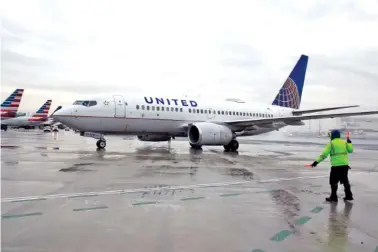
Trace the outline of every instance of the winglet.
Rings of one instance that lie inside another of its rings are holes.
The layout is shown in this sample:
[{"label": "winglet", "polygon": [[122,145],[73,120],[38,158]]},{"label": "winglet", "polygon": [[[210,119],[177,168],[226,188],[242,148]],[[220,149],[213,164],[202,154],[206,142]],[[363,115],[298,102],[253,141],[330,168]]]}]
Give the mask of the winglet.
[{"label": "winglet", "polygon": [[277,106],[295,109],[299,109],[301,102],[302,93],[304,84],[307,67],[308,61],[308,55],[301,55],[301,56],[293,69],[280,90],[276,96],[272,104]]}]

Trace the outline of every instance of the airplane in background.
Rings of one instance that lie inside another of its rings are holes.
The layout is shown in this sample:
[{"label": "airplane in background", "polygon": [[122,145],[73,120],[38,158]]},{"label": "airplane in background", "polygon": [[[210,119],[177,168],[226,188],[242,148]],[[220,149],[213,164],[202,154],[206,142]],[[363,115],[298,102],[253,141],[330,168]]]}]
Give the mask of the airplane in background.
[{"label": "airplane in background", "polygon": [[221,102],[211,102],[211,99],[190,99],[186,97],[164,97],[133,95],[129,93],[95,97],[76,101],[70,106],[61,108],[51,115],[55,120],[80,131],[80,135],[97,139],[97,147],[102,150],[106,145],[105,135],[136,135],[140,141],[169,141],[177,137],[187,137],[192,148],[200,148],[207,145],[216,146],[223,146],[226,151],[235,151],[239,149],[238,137],[258,135],[278,130],[286,126],[303,126],[305,120],[378,114],[378,110],[357,112],[320,114],[305,115],[312,113],[354,107],[358,105],[322,108],[307,110],[299,110],[308,62],[308,56],[302,54],[271,104],[257,105],[246,102],[242,103],[231,99]]},{"label": "airplane in background", "polygon": [[[24,90],[25,89],[15,89],[15,90],[3,103],[2,101],[1,108],[1,121],[7,119],[26,115],[26,113],[17,112],[20,105]],[[5,125],[1,124],[1,129],[5,129],[7,127]]]},{"label": "airplane in background", "polygon": [[52,100],[48,100],[31,116],[21,116],[19,117],[6,119],[2,121],[2,125],[3,124],[7,126],[18,127],[23,127],[25,128],[38,126],[43,122],[44,122],[48,119],[48,115],[50,108]]}]

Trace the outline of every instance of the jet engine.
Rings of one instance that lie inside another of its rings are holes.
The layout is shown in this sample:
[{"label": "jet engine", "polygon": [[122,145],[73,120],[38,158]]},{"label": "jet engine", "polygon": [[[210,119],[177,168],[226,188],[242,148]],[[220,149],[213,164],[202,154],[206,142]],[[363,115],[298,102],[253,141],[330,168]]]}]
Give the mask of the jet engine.
[{"label": "jet engine", "polygon": [[137,138],[141,141],[148,141],[152,142],[167,141],[171,139],[171,137],[170,136],[154,135],[149,134],[147,135],[138,135]]},{"label": "jet engine", "polygon": [[195,145],[228,145],[233,138],[233,134],[231,130],[226,126],[213,123],[203,122],[195,123],[191,125],[188,131],[188,137],[190,144]]}]

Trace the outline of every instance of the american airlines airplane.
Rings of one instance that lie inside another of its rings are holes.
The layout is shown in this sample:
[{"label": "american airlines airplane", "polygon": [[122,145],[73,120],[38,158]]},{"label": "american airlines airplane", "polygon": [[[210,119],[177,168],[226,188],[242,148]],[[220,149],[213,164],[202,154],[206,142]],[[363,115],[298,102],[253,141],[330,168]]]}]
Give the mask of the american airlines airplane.
[{"label": "american airlines airplane", "polygon": [[50,108],[52,100],[47,100],[31,117],[29,116],[22,116],[14,118],[7,119],[2,121],[2,125],[3,124],[7,126],[24,127],[34,127],[40,125],[40,124],[48,119],[48,115]]},{"label": "american airlines airplane", "polygon": [[258,135],[277,130],[289,125],[304,125],[303,120],[352,116],[378,114],[378,110],[361,112],[305,115],[303,114],[346,108],[355,106],[332,107],[307,110],[299,110],[308,62],[308,56],[302,54],[299,60],[270,105],[256,105],[233,100],[227,100],[221,103],[209,102],[210,99],[202,100],[174,97],[162,97],[125,94],[118,94],[96,97],[75,101],[72,105],[56,111],[52,116],[55,120],[80,131],[82,136],[97,138],[97,147],[102,150],[106,145],[105,135],[137,135],[140,141],[169,141],[177,137],[187,137],[192,148],[200,148],[205,145],[222,146],[228,151],[235,151],[239,148],[238,137]]},{"label": "american airlines airplane", "polygon": [[[25,89],[16,89],[1,105],[1,123],[4,120],[24,115],[26,114],[24,113],[17,112],[20,105],[24,90]],[[1,124],[1,129],[2,129],[6,130],[7,126],[2,123]]]}]

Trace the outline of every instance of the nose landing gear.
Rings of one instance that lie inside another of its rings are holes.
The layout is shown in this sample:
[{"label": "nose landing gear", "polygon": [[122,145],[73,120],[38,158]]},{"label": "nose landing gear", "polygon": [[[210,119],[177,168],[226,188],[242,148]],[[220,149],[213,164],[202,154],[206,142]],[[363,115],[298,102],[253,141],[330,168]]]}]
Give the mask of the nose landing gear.
[{"label": "nose landing gear", "polygon": [[97,141],[96,144],[99,149],[104,149],[106,145],[106,140],[105,139],[101,139]]},{"label": "nose landing gear", "polygon": [[85,137],[89,137],[94,138],[99,140],[96,143],[96,144],[99,150],[100,149],[104,149],[106,145],[106,141],[103,135],[103,134],[96,133],[90,132],[80,132],[80,135]]}]

